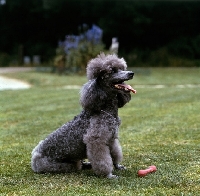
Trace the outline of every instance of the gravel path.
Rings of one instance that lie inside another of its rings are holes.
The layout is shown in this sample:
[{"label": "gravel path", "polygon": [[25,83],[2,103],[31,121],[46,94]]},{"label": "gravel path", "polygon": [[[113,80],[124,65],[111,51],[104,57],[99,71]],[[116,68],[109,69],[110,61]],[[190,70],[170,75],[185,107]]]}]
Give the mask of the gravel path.
[{"label": "gravel path", "polygon": [[8,73],[21,72],[31,71],[35,70],[35,67],[0,67],[0,74]]},{"label": "gravel path", "polygon": [[[14,90],[27,89],[31,87],[31,85],[27,83],[20,80],[10,78],[3,76],[0,75],[0,91],[5,90]],[[9,73],[17,72],[30,71],[34,70],[34,68],[30,67],[7,67],[5,68],[0,68],[0,74]]]},{"label": "gravel path", "polygon": [[15,79],[8,78],[3,76],[0,76],[0,91],[5,90],[16,90],[23,89],[27,89],[31,87],[31,85],[25,82]]}]

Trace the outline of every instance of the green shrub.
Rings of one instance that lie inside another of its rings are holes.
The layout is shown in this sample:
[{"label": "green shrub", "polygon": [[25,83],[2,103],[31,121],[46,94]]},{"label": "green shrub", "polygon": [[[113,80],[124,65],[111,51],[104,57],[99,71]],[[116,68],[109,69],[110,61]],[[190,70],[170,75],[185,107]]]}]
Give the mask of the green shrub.
[{"label": "green shrub", "polygon": [[104,49],[104,45],[102,44],[93,44],[90,42],[84,41],[79,44],[77,49],[71,49],[71,50],[67,56],[66,59],[66,64],[67,70],[71,72],[75,72],[80,73],[80,74],[85,73],[87,62],[88,64],[88,61],[95,57],[101,52],[106,52]]},{"label": "green shrub", "polygon": [[9,64],[11,60],[9,55],[5,53],[1,53],[0,56],[0,66],[4,67],[9,65]]},{"label": "green shrub", "polygon": [[[186,55],[182,57],[181,56],[181,55],[174,54],[174,56],[171,52],[167,47],[163,47],[153,51],[147,50],[141,51],[143,50],[137,50],[133,51],[128,54],[123,56],[126,59],[129,66],[140,67],[199,67],[200,65],[200,60],[197,58],[190,58]],[[182,50],[186,52],[188,50],[189,52],[189,48],[185,47],[185,49],[183,46]],[[195,42],[196,44],[198,43],[196,42]],[[196,47],[197,49],[199,48],[197,47]]]}]

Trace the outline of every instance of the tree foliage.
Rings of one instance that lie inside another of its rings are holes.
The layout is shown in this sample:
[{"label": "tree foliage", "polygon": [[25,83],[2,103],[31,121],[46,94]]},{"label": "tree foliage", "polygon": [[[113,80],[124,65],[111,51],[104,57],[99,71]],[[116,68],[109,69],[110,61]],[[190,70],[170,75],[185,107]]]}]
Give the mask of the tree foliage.
[{"label": "tree foliage", "polygon": [[45,60],[54,55],[58,40],[63,40],[66,34],[79,34],[78,26],[84,23],[91,25],[96,24],[104,30],[103,40],[107,48],[110,46],[112,37],[118,37],[121,53],[129,53],[136,50],[147,51],[156,50],[164,46],[168,46],[171,52],[175,55],[183,55],[189,58],[200,58],[199,51],[200,45],[199,41],[200,25],[200,2],[196,1],[153,1],[113,0],[27,0],[7,0],[5,5],[0,5],[0,53],[17,54],[19,45],[24,45],[24,55],[30,55],[39,54]]}]

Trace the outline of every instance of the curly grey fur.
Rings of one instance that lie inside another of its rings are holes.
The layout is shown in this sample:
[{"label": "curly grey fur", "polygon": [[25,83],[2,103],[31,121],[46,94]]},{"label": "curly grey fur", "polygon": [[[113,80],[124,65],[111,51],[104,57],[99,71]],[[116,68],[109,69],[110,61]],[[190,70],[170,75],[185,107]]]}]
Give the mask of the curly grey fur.
[{"label": "curly grey fur", "polygon": [[87,76],[89,81],[82,87],[81,92],[80,102],[84,110],[71,121],[65,124],[52,133],[45,139],[40,142],[33,150],[32,153],[31,166],[34,172],[39,173],[44,173],[48,172],[53,173],[68,172],[80,170],[82,167],[81,161],[87,158],[91,163],[92,168],[97,175],[112,178],[116,176],[112,175],[113,166],[117,169],[124,169],[124,167],[118,164],[122,161],[122,150],[118,138],[118,129],[120,124],[120,120],[118,116],[118,108],[123,107],[131,98],[130,92],[114,88],[113,84],[122,81],[132,79],[134,73],[126,70],[127,66],[125,60],[119,58],[115,55],[109,55],[101,54],[87,64]]}]

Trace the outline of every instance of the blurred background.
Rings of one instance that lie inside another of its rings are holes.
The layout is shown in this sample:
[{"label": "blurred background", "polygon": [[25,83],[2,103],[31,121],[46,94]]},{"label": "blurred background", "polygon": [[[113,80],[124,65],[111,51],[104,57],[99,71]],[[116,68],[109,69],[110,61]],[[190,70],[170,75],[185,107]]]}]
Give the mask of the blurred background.
[{"label": "blurred background", "polygon": [[129,66],[144,67],[200,67],[200,1],[150,1],[118,0],[0,0],[0,67],[13,66],[39,66],[59,67],[60,73],[67,67],[73,71],[77,71],[81,72],[85,67],[87,61],[101,51],[108,53],[113,52],[125,58]]}]

